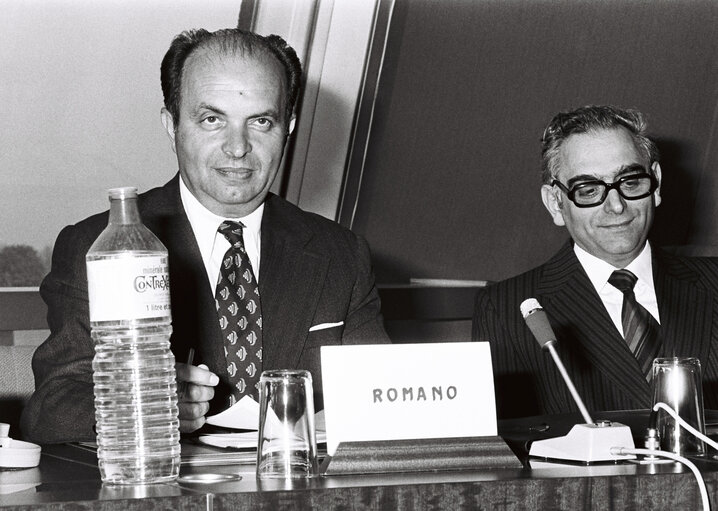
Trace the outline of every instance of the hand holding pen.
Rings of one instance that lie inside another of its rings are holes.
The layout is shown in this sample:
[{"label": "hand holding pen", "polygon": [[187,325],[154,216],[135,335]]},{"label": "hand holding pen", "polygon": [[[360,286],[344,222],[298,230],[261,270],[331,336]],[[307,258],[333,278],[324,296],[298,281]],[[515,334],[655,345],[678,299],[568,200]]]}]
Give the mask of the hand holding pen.
[{"label": "hand holding pen", "polygon": [[195,349],[190,348],[187,363],[177,363],[176,368],[178,387],[178,401],[180,425],[180,432],[189,433],[199,429],[205,422],[205,416],[209,408],[209,402],[214,396],[214,388],[219,382],[218,376],[208,370],[206,365],[193,366]]}]

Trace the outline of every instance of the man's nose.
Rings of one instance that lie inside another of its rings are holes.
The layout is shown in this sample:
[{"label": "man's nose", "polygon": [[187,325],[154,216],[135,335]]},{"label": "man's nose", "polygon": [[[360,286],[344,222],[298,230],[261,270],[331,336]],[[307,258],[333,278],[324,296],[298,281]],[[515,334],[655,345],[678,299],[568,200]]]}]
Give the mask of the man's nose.
[{"label": "man's nose", "polygon": [[604,203],[604,210],[619,214],[623,212],[626,205],[625,200],[619,193],[617,189],[610,189]]},{"label": "man's nose", "polygon": [[249,139],[246,127],[241,126],[237,127],[229,127],[226,133],[226,137],[221,148],[225,154],[233,158],[241,158],[251,151],[251,143]]}]

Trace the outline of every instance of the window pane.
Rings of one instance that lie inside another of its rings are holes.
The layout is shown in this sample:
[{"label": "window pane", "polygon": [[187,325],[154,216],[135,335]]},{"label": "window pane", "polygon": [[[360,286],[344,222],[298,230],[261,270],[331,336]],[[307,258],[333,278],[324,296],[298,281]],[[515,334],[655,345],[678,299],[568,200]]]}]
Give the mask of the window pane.
[{"label": "window pane", "polygon": [[174,35],[188,28],[215,29],[237,25],[240,0],[189,1],[185,0],[118,1],[62,0],[35,2],[0,1],[0,70],[0,100],[3,106],[2,147],[0,154],[0,180],[3,189],[0,217],[0,286],[36,286],[47,269],[52,245],[61,227],[108,208],[106,189],[119,186],[136,186],[142,191],[165,183],[176,171],[176,160],[159,118],[162,101],[159,74],[160,62]]}]

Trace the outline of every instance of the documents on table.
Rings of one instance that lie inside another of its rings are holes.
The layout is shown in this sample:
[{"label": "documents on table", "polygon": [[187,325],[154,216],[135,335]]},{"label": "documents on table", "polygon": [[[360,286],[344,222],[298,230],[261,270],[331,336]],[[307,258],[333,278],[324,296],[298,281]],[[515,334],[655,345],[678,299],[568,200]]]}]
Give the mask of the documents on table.
[{"label": "documents on table", "polygon": [[221,412],[215,415],[207,417],[206,423],[212,425],[227,428],[234,429],[257,430],[259,419],[259,404],[249,396],[244,396],[232,406]]},{"label": "documents on table", "polygon": [[36,487],[41,484],[41,476],[39,468],[35,467],[18,470],[14,469],[4,470],[0,470],[0,495],[5,495],[28,490]]},{"label": "documents on table", "polygon": [[[258,431],[245,431],[247,432],[229,433],[221,433],[202,435],[197,439],[202,443],[208,445],[225,448],[246,449],[256,449],[258,444]],[[326,432],[322,430],[316,430],[316,439],[317,443],[326,443]]]},{"label": "documents on table", "polygon": [[[257,432],[259,421],[259,404],[249,396],[245,396],[231,407],[215,415],[206,418],[208,424],[225,428],[250,431],[207,434],[198,436],[198,441],[204,444],[225,448],[248,449],[256,449],[258,443]],[[326,435],[324,417],[324,411],[315,413],[315,425],[317,437],[317,443],[326,443]]]}]

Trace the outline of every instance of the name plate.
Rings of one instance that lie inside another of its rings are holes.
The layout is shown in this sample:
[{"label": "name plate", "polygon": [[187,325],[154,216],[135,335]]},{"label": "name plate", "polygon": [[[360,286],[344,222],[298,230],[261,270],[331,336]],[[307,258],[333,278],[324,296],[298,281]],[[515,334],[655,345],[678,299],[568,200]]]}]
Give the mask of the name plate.
[{"label": "name plate", "polygon": [[328,454],[333,456],[340,442],[497,436],[497,423],[491,357],[489,344],[484,342],[325,346],[321,348],[322,377]]}]

